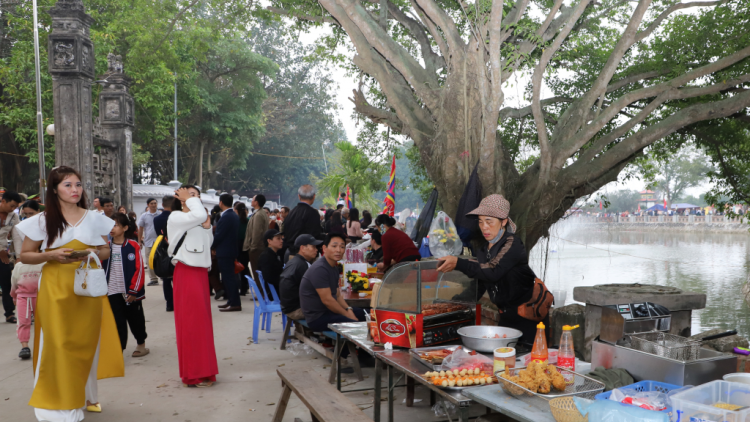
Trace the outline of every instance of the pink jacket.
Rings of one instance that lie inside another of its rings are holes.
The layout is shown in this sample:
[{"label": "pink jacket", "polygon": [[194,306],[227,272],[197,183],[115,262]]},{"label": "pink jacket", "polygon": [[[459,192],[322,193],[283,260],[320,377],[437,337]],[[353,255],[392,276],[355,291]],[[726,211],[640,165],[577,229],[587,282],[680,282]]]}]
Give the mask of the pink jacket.
[{"label": "pink jacket", "polygon": [[21,264],[16,264],[12,274],[11,283],[11,296],[14,298],[19,297],[36,297],[42,269],[44,264],[38,264],[34,265],[19,263]]}]

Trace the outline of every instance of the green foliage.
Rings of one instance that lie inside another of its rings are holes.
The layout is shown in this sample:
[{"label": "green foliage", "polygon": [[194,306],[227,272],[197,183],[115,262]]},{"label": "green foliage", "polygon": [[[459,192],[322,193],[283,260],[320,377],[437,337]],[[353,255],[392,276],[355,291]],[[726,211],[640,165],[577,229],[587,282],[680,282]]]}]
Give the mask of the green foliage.
[{"label": "green foliage", "polygon": [[630,190],[620,190],[612,193],[605,194],[602,198],[604,208],[609,212],[622,212],[626,211],[631,212],[636,212],[640,198],[640,195],[638,191]]},{"label": "green foliage", "polygon": [[382,180],[384,176],[388,174],[389,169],[380,162],[374,161],[361,150],[347,141],[342,141],[335,144],[337,152],[330,161],[328,174],[316,183],[322,194],[327,194],[323,202],[331,206],[331,199],[338,197],[338,192],[345,192],[348,184],[350,191],[350,195],[353,205],[361,209],[377,210],[380,205],[372,196],[375,191],[382,190],[385,184]]},{"label": "green foliage", "polygon": [[[313,56],[312,49],[301,42],[301,35],[289,31],[278,22],[254,25],[248,40],[254,52],[275,61],[280,67],[275,78],[263,78],[263,87],[268,97],[263,104],[266,133],[252,148],[258,155],[248,155],[245,170],[233,170],[227,178],[238,182],[225,185],[238,190],[252,188],[265,192],[280,192],[285,204],[293,204],[298,186],[310,182],[310,174],[322,175],[325,171],[322,146],[324,142],[335,143],[346,139],[346,135],[336,115],[337,106],[334,94],[336,84],[324,68],[320,59]],[[301,158],[285,158],[280,156],[292,156]]]}]

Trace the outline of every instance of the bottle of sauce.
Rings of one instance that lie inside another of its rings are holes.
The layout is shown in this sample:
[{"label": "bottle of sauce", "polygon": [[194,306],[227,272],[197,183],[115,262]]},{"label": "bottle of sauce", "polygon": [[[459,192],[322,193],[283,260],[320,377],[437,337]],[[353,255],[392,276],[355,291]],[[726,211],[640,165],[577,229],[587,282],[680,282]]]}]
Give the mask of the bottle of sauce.
[{"label": "bottle of sauce", "polygon": [[[561,368],[567,369],[570,371],[575,371],[575,354],[572,334],[572,330],[579,327],[578,325],[574,326],[565,325],[563,328],[563,333],[560,340],[557,366]],[[573,375],[568,373],[564,373],[563,375],[567,382],[573,381]]]},{"label": "bottle of sauce", "polygon": [[548,362],[548,349],[546,340],[545,327],[544,323],[540,322],[537,326],[537,331],[536,335],[531,353],[531,361],[546,363]]}]

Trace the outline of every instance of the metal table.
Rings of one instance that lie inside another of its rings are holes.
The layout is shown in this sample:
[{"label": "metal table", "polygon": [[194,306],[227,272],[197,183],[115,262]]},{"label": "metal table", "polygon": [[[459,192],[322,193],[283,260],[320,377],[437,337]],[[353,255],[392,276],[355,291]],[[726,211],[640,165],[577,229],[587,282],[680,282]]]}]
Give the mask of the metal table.
[{"label": "metal table", "polygon": [[521,397],[515,397],[507,394],[503,391],[502,386],[498,384],[467,389],[463,391],[463,396],[479,403],[487,407],[512,418],[518,421],[539,422],[554,422],[555,420],[551,413],[548,402],[541,398],[525,396]]},{"label": "metal table", "polygon": [[[536,397],[524,396],[517,397],[506,394],[501,385],[496,384],[487,386],[463,390],[463,395],[489,408],[519,421],[538,422],[554,422],[555,420],[551,413],[549,406],[549,402],[544,399]],[[590,372],[592,364],[576,360],[576,372],[583,374]]]},{"label": "metal table", "polygon": [[[345,343],[355,346],[374,357],[378,353],[385,351],[384,347],[375,345],[372,341],[368,339],[367,326],[367,322],[358,322],[354,323],[349,323],[329,324],[329,329],[336,333],[336,342],[334,350],[334,357],[332,364],[331,371],[336,373],[336,385],[338,390],[343,392],[366,391],[372,390],[370,388],[354,389],[343,391],[341,389],[341,369],[339,363],[339,357]],[[382,371],[382,362],[376,358],[375,360],[374,391],[373,414],[374,422],[380,422],[381,383]]]},{"label": "metal table", "polygon": [[407,377],[420,383],[425,386],[435,395],[456,405],[460,422],[467,422],[469,418],[469,407],[473,400],[463,395],[460,391],[454,390],[448,390],[436,387],[422,377],[421,375],[428,371],[427,367],[413,359],[408,350],[398,349],[400,350],[385,350],[375,354],[376,359],[381,360],[387,365],[387,371],[389,388],[388,401],[388,422],[393,422],[394,414],[394,402],[392,386],[396,384],[394,377],[395,368],[402,371]]}]

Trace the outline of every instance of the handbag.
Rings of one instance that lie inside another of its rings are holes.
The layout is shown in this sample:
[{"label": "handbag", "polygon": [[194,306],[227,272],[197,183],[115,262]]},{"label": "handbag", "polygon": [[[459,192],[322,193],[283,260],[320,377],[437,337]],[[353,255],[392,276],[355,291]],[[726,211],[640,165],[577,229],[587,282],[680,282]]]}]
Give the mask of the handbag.
[{"label": "handbag", "polygon": [[245,266],[237,260],[235,260],[234,263],[234,273],[237,274],[241,273],[245,268]]},{"label": "handbag", "polygon": [[[74,285],[74,293],[79,296],[86,297],[97,297],[106,296],[108,292],[108,287],[105,270],[103,268],[99,258],[95,253],[90,253],[86,261],[81,263],[75,272]],[[99,268],[91,267],[91,262],[92,256]]]},{"label": "handbag", "polygon": [[[154,272],[158,277],[165,278],[169,278],[173,276],[175,267],[172,263],[172,256],[170,256],[168,251],[169,247],[168,239],[167,239],[162,235],[160,235],[152,248],[152,252],[153,258],[150,263]],[[175,251],[175,255],[176,255],[185,239],[187,232],[186,230],[176,246]]]},{"label": "handbag", "polygon": [[547,288],[544,282],[540,279],[536,277],[531,299],[526,303],[519,306],[517,311],[519,316],[532,321],[537,322],[543,321],[549,313],[550,308],[554,301],[554,296]]}]

